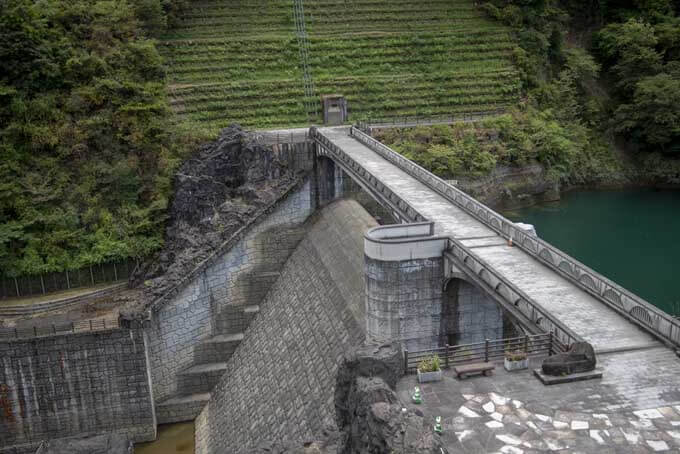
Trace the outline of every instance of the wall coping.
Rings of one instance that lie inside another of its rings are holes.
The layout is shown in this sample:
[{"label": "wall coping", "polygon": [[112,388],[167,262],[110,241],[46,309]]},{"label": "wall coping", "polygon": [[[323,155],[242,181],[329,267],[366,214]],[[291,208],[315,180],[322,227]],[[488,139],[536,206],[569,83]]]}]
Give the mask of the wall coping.
[{"label": "wall coping", "polygon": [[418,223],[399,224],[380,226],[369,229],[364,235],[364,254],[372,259],[384,261],[395,261],[412,260],[443,257],[443,253],[447,247],[448,236],[434,236],[434,222],[422,222]]}]

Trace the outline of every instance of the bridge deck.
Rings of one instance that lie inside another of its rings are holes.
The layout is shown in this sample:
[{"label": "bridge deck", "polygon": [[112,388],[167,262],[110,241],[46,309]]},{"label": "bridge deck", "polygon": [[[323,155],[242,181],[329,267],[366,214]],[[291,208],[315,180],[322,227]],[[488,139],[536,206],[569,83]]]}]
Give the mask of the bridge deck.
[{"label": "bridge deck", "polygon": [[347,128],[321,128],[321,132],[336,145],[429,220],[435,222],[435,232],[461,240],[473,253],[484,260],[568,327],[591,343],[597,351],[628,350],[654,345],[658,341],[592,296],[518,248],[508,246],[498,234],[407,173],[385,159],[349,135]]}]

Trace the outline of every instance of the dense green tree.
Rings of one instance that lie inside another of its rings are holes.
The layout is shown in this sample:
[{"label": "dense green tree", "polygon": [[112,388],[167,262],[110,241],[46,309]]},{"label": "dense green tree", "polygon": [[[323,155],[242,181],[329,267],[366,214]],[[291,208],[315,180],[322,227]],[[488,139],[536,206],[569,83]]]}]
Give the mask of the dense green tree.
[{"label": "dense green tree", "polygon": [[616,111],[616,129],[620,132],[628,133],[644,142],[659,146],[662,151],[679,153],[678,146],[680,146],[680,108],[680,77],[673,74],[664,73],[642,79],[636,86],[632,102],[628,104],[622,104]]},{"label": "dense green tree", "polygon": [[649,24],[633,18],[624,23],[609,24],[599,33],[597,45],[606,62],[610,64],[611,71],[616,75],[617,85],[625,94],[632,93],[638,81],[645,77],[657,74],[662,69],[663,55],[655,49],[658,41],[654,33],[654,28]]},{"label": "dense green tree", "polygon": [[183,138],[174,134],[165,93],[164,68],[154,45],[146,36],[162,32],[165,26],[164,5],[157,1],[133,2],[125,0],[0,0],[0,218],[0,274],[11,275],[61,270],[109,260],[144,256],[160,247],[172,173],[183,153]]}]

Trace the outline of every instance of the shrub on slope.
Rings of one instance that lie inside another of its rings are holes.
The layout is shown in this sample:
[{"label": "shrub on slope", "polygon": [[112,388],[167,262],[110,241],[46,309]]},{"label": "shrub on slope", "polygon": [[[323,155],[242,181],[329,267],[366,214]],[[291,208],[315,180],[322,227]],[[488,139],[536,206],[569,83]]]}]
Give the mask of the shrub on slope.
[{"label": "shrub on slope", "polygon": [[164,71],[154,44],[145,36],[161,32],[167,21],[167,13],[177,8],[180,2],[153,0],[134,2],[127,0],[94,1],[90,0],[0,0],[0,194],[0,274],[13,275],[68,269],[91,263],[132,256],[142,256],[159,247],[162,241],[162,225],[171,185],[171,176],[182,147],[175,133],[168,127],[170,114],[164,92]]}]

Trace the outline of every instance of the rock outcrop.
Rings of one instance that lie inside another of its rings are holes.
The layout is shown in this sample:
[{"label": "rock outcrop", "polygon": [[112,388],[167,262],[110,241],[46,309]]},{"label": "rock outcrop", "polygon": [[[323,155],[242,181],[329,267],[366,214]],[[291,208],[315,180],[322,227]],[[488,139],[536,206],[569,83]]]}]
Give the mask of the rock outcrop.
[{"label": "rock outcrop", "polygon": [[336,388],[336,418],[340,436],[337,454],[353,454],[366,453],[377,454],[394,452],[407,453],[423,453],[441,454],[443,446],[440,439],[421,415],[402,409],[395,391],[396,384],[403,373],[403,362],[401,349],[398,344],[366,345],[345,360],[338,373]]},{"label": "rock outcrop", "polygon": [[256,215],[259,210],[276,200],[296,179],[296,175],[285,160],[279,158],[270,147],[259,144],[238,126],[234,125],[223,130],[216,141],[202,146],[197,155],[186,161],[176,173],[174,194],[169,211],[169,218],[163,250],[140,268],[133,278],[133,285],[144,283],[144,290],[148,299],[153,299],[165,293],[236,231]]},{"label": "rock outcrop", "polygon": [[380,345],[365,345],[346,357],[338,372],[335,395],[335,403],[337,430],[328,431],[303,443],[265,443],[249,452],[275,454],[382,454],[389,453],[412,454],[448,454],[442,442],[422,415],[402,408],[395,391],[396,384],[403,373],[403,360],[399,343]]},{"label": "rock outcrop", "polygon": [[592,345],[586,342],[578,342],[573,344],[568,352],[551,356],[545,359],[542,364],[542,370],[544,374],[553,376],[570,375],[568,374],[587,372],[594,370],[596,365],[596,357]]}]

